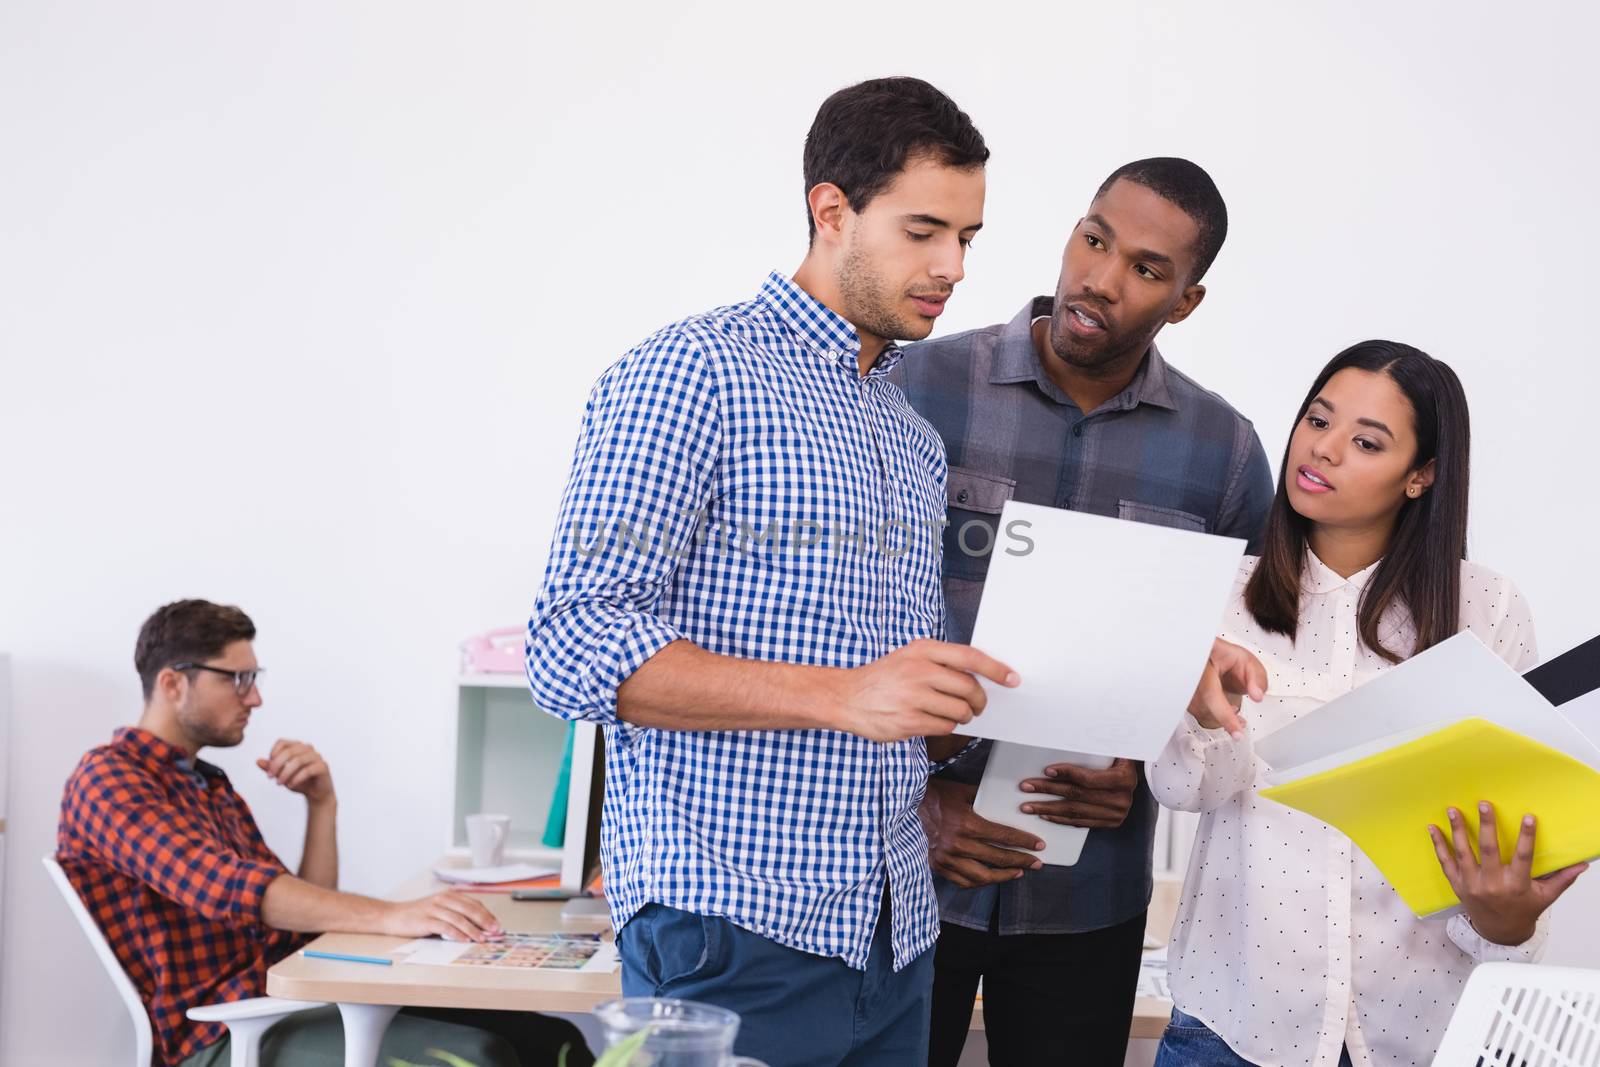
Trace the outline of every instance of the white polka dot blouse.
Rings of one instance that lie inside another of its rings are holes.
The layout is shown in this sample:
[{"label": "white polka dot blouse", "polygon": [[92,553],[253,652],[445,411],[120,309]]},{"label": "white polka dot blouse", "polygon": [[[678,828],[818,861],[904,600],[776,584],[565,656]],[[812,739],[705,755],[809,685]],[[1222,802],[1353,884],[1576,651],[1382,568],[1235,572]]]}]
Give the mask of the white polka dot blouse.
[{"label": "white polka dot blouse", "polygon": [[[1258,796],[1258,763],[1251,743],[1387,670],[1392,665],[1360,642],[1356,621],[1360,596],[1377,565],[1345,579],[1307,553],[1297,639],[1263,632],[1243,604],[1243,588],[1256,560],[1247,556],[1240,570],[1222,636],[1255,652],[1269,672],[1270,694],[1261,705],[1246,703],[1247,733],[1237,743],[1222,731],[1206,731],[1189,715],[1147,774],[1156,799],[1171,808],[1202,813],[1169,954],[1170,986],[1179,1009],[1206,1022],[1239,1055],[1263,1067],[1337,1064],[1346,1045],[1356,1067],[1430,1064],[1470,969],[1479,961],[1534,959],[1547,936],[1545,919],[1531,942],[1510,948],[1480,938],[1463,915],[1419,921],[1348,838],[1311,817]],[[1461,566],[1462,624],[1519,671],[1537,660],[1531,616],[1525,601],[1507,579],[1467,561]],[[1386,613],[1379,626],[1382,643],[1405,655],[1417,636],[1403,607]]]}]

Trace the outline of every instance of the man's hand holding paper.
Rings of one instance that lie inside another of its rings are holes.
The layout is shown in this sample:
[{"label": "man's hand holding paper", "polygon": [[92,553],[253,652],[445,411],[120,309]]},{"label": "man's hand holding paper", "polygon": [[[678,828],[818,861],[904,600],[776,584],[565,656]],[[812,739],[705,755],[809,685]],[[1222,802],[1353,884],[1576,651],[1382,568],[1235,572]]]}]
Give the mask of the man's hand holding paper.
[{"label": "man's hand holding paper", "polygon": [[838,672],[832,703],[837,710],[832,717],[834,728],[876,741],[896,741],[918,736],[945,736],[968,723],[986,707],[989,698],[977,680],[978,676],[1004,687],[1014,687],[1020,682],[1015,670],[971,646],[932,640],[916,640],[864,666]]}]

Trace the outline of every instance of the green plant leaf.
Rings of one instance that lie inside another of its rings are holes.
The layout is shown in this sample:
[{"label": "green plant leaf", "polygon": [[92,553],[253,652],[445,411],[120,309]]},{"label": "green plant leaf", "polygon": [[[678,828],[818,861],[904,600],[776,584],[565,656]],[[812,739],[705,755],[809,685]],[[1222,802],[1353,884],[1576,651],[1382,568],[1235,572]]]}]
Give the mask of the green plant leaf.
[{"label": "green plant leaf", "polygon": [[652,1028],[648,1026],[606,1051],[595,1063],[595,1067],[627,1067],[632,1061],[636,1052],[641,1048],[652,1032]]},{"label": "green plant leaf", "polygon": [[441,1061],[449,1067],[478,1067],[469,1061],[445,1050],[435,1049],[428,1049],[427,1054]]}]

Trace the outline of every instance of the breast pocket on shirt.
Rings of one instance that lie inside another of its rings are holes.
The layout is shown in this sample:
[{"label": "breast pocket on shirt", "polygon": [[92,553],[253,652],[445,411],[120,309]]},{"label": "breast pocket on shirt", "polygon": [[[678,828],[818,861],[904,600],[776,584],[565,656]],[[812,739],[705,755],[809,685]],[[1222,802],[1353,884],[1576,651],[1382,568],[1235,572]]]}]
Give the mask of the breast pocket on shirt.
[{"label": "breast pocket on shirt", "polygon": [[1188,530],[1202,533],[1207,532],[1207,522],[1203,517],[1178,509],[1144,504],[1127,500],[1120,500],[1118,504],[1118,518],[1155,525]]},{"label": "breast pocket on shirt", "polygon": [[946,579],[981,581],[985,578],[989,563],[1001,534],[999,527],[1000,514],[1006,501],[1012,499],[1015,489],[1015,480],[967,468],[950,467],[947,478],[947,524],[943,532],[943,574]]}]

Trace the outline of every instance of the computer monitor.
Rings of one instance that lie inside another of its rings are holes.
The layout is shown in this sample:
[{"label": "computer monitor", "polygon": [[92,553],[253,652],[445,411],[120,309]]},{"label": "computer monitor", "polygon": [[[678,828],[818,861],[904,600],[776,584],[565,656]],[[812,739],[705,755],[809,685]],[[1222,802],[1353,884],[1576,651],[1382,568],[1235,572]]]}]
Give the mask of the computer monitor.
[{"label": "computer monitor", "polygon": [[604,734],[595,723],[580,722],[575,725],[560,878],[562,888],[575,894],[584,892],[594,885],[600,874],[600,833],[604,783]]}]

